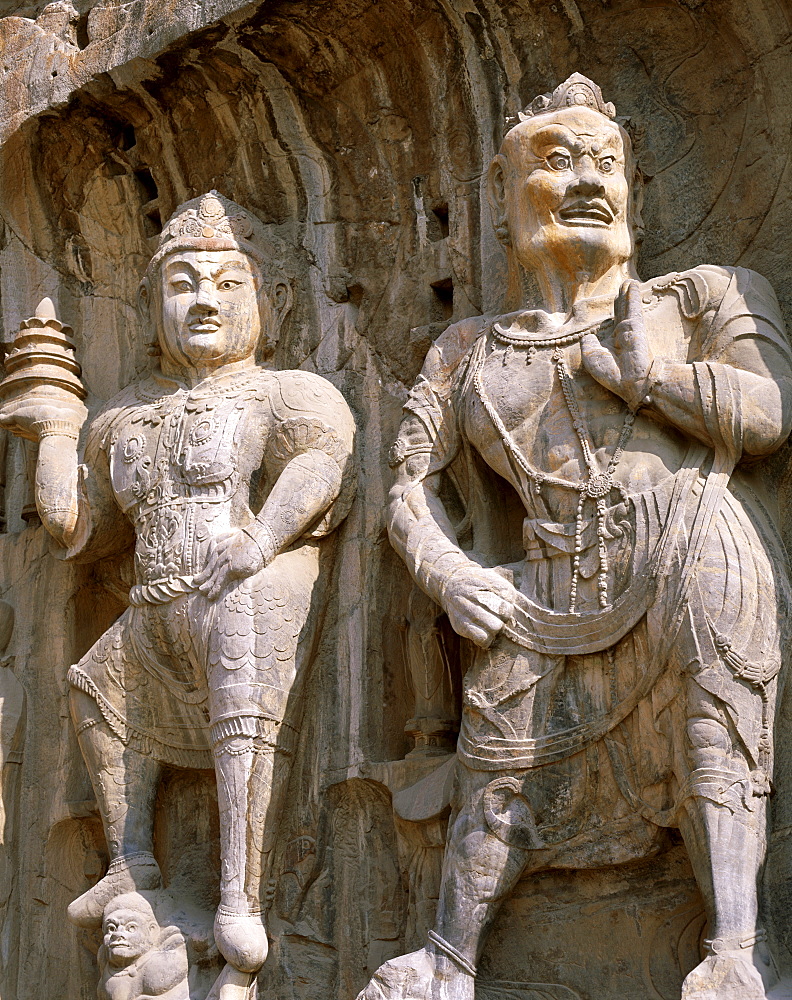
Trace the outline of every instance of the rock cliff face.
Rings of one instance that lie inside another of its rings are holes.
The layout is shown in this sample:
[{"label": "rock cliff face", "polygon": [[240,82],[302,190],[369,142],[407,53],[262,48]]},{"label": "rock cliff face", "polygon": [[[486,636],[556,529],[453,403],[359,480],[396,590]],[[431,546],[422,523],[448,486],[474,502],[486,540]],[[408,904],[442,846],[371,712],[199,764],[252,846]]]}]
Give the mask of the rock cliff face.
[{"label": "rock cliff face", "polygon": [[[137,288],[164,221],[184,201],[214,188],[256,214],[290,249],[296,303],[277,349],[276,366],[321,374],[343,394],[357,419],[358,496],[336,538],[331,603],[322,626],[268,896],[272,952],[258,981],[259,1000],[352,1000],[382,962],[420,944],[432,919],[448,805],[447,730],[422,723],[409,658],[436,657],[451,674],[443,706],[426,711],[452,726],[465,650],[440,622],[432,655],[414,644],[421,615],[407,571],[387,540],[384,517],[391,476],[388,461],[406,395],[432,342],[450,322],[499,308],[508,277],[482,189],[509,116],[577,70],[593,78],[629,123],[645,182],[640,276],[648,278],[707,262],[753,268],[770,280],[792,324],[792,7],[781,0],[669,0],[652,4],[623,0],[268,0],[109,0],[28,4],[0,3],[0,271],[0,305],[6,345],[45,295],[73,329],[91,413],[154,364],[136,313]],[[0,639],[0,998],[94,997],[99,939],[66,923],[66,906],[102,874],[108,859],[99,816],[68,713],[66,671],[122,612],[130,579],[127,559],[74,566],[55,559],[31,501],[32,445],[13,438],[0,443],[5,530],[0,536],[0,595],[15,613]],[[702,905],[683,846],[671,839],[656,859],[592,872],[545,872],[520,885],[498,919],[481,965],[482,999],[675,1000],[705,936]],[[193,1000],[203,1000],[218,962],[202,932],[201,914],[215,906],[218,880],[217,809],[213,775],[172,770],[159,792],[155,846],[167,886],[182,902]],[[792,897],[792,706],[787,695],[778,718],[774,830],[765,882],[766,923],[782,970],[792,973],[789,913]],[[787,449],[771,458],[787,532],[792,529]],[[421,794],[404,793],[423,779]]]}]

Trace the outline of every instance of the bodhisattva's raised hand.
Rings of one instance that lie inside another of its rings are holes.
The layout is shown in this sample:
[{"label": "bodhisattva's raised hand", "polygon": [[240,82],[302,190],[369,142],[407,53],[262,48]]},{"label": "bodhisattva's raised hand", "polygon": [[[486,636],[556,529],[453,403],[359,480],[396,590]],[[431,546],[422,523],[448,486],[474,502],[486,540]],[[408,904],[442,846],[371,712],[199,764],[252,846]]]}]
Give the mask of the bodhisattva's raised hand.
[{"label": "bodhisattva's raised hand", "polygon": [[45,395],[28,394],[4,402],[0,408],[0,426],[18,437],[37,442],[44,428],[54,429],[61,428],[74,436],[78,434],[87,416],[87,408],[72,394],[65,391],[61,393],[55,387],[47,387]]},{"label": "bodhisattva's raised hand", "polygon": [[457,568],[443,588],[442,604],[455,631],[482,648],[488,648],[513,615],[517,593],[513,585],[495,570],[481,567],[471,562],[469,568]]},{"label": "bodhisattva's raised hand", "polygon": [[583,363],[588,373],[602,385],[624,399],[632,410],[636,410],[648,391],[649,374],[653,359],[647,336],[642,310],[640,286],[636,280],[630,280],[623,284],[616,299],[614,315],[615,324],[612,349],[604,346],[594,334],[588,334],[581,340],[581,350]]}]

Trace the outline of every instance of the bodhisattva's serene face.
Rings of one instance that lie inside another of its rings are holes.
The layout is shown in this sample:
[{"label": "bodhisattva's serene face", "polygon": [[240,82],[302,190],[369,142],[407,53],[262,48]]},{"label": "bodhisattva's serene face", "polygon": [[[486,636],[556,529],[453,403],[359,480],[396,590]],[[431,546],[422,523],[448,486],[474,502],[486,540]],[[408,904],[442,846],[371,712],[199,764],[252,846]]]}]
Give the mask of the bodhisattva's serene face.
[{"label": "bodhisattva's serene face", "polygon": [[107,950],[109,963],[114,966],[125,966],[143,956],[154,947],[157,925],[144,913],[132,909],[118,908],[105,915],[103,922],[103,942]]},{"label": "bodhisattva's serene face", "polygon": [[212,368],[254,357],[262,326],[259,308],[260,277],[255,264],[242,252],[231,250],[213,251],[181,250],[165,257],[160,264],[161,286],[161,306],[160,345],[165,358],[180,367],[203,367]]},{"label": "bodhisattva's serene face", "polygon": [[570,107],[549,115],[542,115],[515,128],[505,141],[502,151],[507,161],[500,184],[500,202],[505,213],[510,240],[522,265],[529,269],[555,266],[569,273],[584,272],[595,274],[629,259],[635,250],[630,216],[630,184],[627,177],[624,142],[618,125],[588,107]]}]

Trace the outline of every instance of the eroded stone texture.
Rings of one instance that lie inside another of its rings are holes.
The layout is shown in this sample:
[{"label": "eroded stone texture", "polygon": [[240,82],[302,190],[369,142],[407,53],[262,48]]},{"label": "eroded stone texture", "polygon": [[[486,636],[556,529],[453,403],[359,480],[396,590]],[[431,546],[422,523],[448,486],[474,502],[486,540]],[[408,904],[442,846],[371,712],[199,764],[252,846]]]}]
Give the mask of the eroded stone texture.
[{"label": "eroded stone texture", "polygon": [[[765,860],[776,691],[788,655],[789,571],[762,459],[781,446],[790,432],[792,357],[775,295],[766,281],[748,270],[703,266],[640,283],[633,263],[643,194],[630,139],[594,83],[575,73],[551,93],[536,98],[510,130],[488,172],[493,220],[513,267],[531,272],[540,288],[536,301],[515,288],[515,311],[455,323],[437,340],[410,395],[391,461],[399,472],[390,507],[390,536],[423,590],[445,610],[455,630],[480,648],[464,678],[456,784],[436,920],[424,949],[383,965],[360,1000],[472,1000],[489,928],[520,878],[546,868],[597,869],[658,854],[670,828],[681,832],[703,897],[708,923],[705,956],[682,984],[685,1000],[739,996],[762,1000],[778,980],[759,917],[758,876]],[[507,482],[521,502],[519,512],[506,506]]]},{"label": "eroded stone texture", "polygon": [[[23,325],[7,357],[0,420],[6,430],[38,444],[34,502],[63,559],[93,562],[134,548],[134,583],[129,593],[129,608],[69,672],[71,715],[99,807],[111,859],[107,874],[69,905],[69,917],[77,927],[104,927],[105,941],[100,963],[106,996],[128,1000],[157,992],[181,998],[186,989],[187,953],[167,946],[157,959],[134,953],[147,972],[114,967],[132,947],[159,948],[149,926],[155,917],[109,917],[115,898],[161,887],[161,871],[153,853],[155,801],[163,767],[216,769],[220,823],[220,902],[214,917],[214,944],[231,967],[250,977],[262,967],[268,950],[261,910],[261,882],[267,878],[303,706],[303,690],[323,612],[323,578],[330,572],[319,541],[346,516],[355,491],[354,424],[344,399],[327,381],[311,373],[272,370],[268,365],[293,299],[281,248],[250,214],[213,191],[180,207],[164,228],[139,290],[141,318],[155,336],[161,364],[149,379],[130,384],[101,410],[89,427],[81,466],[75,445],[86,413],[72,341],[45,298],[33,318]],[[170,980],[166,967],[171,959],[179,966]]]},{"label": "eroded stone texture", "polygon": [[[74,2],[77,14],[16,2],[2,21],[2,129],[0,289],[6,343],[46,295],[74,332],[90,420],[123,386],[148,376],[156,364],[136,316],[136,290],[163,223],[181,203],[215,187],[259,217],[287,243],[296,303],[276,349],[276,368],[311,371],[329,378],[349,402],[358,423],[359,498],[335,538],[334,570],[269,884],[263,893],[272,946],[257,989],[266,1000],[356,996],[383,961],[419,947],[432,920],[451,786],[440,773],[448,757],[405,757],[417,744],[404,728],[412,718],[457,717],[462,666],[474,652],[461,642],[446,692],[421,717],[410,682],[423,648],[436,677],[438,639],[452,630],[415,605],[409,573],[384,536],[384,512],[392,475],[386,463],[405,399],[432,342],[452,320],[502,310],[508,274],[483,195],[484,171],[502,142],[504,119],[578,69],[594,79],[631,123],[645,185],[640,278],[683,272],[705,261],[753,269],[769,280],[790,320],[788,143],[792,114],[788,9],[774,0],[667,4],[522,2],[499,4],[378,3]],[[16,438],[8,441],[5,494],[9,531],[0,538],[0,591],[17,616],[5,660],[25,694],[25,711],[13,727],[19,744],[3,765],[4,827],[0,892],[0,996],[93,996],[99,979],[96,931],[77,932],[62,919],[69,903],[104,875],[109,859],[96,804],[68,714],[65,673],[124,612],[131,579],[127,561],[109,558],[89,566],[55,561],[30,505],[29,456]],[[583,872],[550,871],[519,883],[492,929],[481,965],[482,997],[678,998],[683,977],[699,962],[704,912],[683,847],[677,843],[657,858]],[[206,941],[219,883],[218,813],[212,772],[165,769],[155,809],[155,851],[168,892],[190,899],[180,919],[190,962],[205,961],[192,993],[203,997],[219,968]],[[788,706],[779,710],[767,925],[781,969],[789,975],[789,777]],[[765,462],[786,509],[786,448]],[[595,959],[592,973],[578,961],[580,941]]]}]

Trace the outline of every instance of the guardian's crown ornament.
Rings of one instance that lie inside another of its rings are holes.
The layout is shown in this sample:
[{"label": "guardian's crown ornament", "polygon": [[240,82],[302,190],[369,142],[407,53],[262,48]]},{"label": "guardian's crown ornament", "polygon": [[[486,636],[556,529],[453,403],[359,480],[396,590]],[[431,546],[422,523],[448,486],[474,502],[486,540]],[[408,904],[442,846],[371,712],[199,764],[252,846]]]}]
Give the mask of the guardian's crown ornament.
[{"label": "guardian's crown ornament", "polygon": [[[552,112],[565,108],[579,106],[589,107],[611,119],[615,119],[616,113],[614,105],[603,100],[601,89],[591,80],[579,73],[574,73],[550,93],[537,96],[523,111],[518,112],[518,122],[524,122],[538,115]],[[513,119],[506,124],[512,125],[517,124]]]}]

